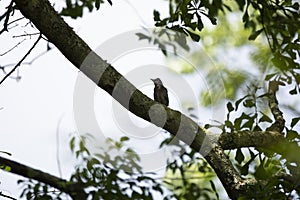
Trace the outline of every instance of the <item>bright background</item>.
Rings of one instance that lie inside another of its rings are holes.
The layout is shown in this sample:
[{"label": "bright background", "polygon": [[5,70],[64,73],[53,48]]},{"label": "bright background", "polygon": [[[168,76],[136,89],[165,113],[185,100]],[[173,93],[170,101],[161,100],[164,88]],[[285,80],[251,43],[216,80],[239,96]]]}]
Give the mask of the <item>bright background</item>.
[{"label": "bright background", "polygon": [[[30,64],[20,66],[18,72],[21,77],[19,81],[9,78],[0,87],[0,119],[1,123],[0,130],[1,137],[0,144],[0,151],[6,151],[13,155],[7,157],[29,166],[60,177],[57,162],[57,158],[61,162],[62,172],[62,177],[68,178],[72,170],[74,163],[68,144],[70,137],[77,129],[73,116],[73,102],[74,86],[79,75],[78,71],[55,47]],[[113,1],[112,7],[107,3],[101,6],[100,10],[90,13],[86,12],[83,18],[73,19],[65,18],[67,22],[76,32],[91,48],[95,49],[108,40],[116,36],[142,27],[153,28],[153,10],[157,8],[162,14],[167,12],[167,2],[159,0],[127,0],[125,1]],[[145,170],[158,172],[162,177],[166,159],[169,155],[167,149],[157,150],[158,146],[163,137],[159,129],[155,129],[155,133],[150,138],[144,137],[140,138],[127,132],[125,127],[120,127],[115,119],[118,112],[112,112],[112,107],[122,110],[109,95],[100,89],[95,89],[95,114],[100,128],[105,137],[118,138],[127,134],[131,139],[129,145],[140,153]],[[124,75],[137,73],[130,81],[134,82],[139,75],[141,68],[150,65],[160,66],[162,76],[175,77],[182,77],[190,86],[195,95],[196,102],[200,86],[196,83],[200,80],[205,84],[201,74],[183,76],[175,73],[166,68],[165,58],[159,50],[144,50],[129,52],[114,61],[113,65]],[[27,23],[25,19],[20,22],[18,26],[1,35],[0,54],[4,53],[22,40],[27,39],[10,53],[0,57],[0,65],[14,64],[18,62],[32,45],[38,36],[28,37],[12,37],[28,33],[32,33],[35,29],[21,26]],[[20,191],[16,182],[20,177],[0,171],[0,190],[5,194],[18,198]],[[177,96],[176,87],[170,87],[169,91],[171,108],[183,111],[182,104],[189,100],[189,96]],[[148,96],[152,97],[153,84],[150,80],[151,76],[146,70],[144,75],[145,81],[141,84],[135,85]],[[221,108],[218,112],[201,110],[201,114],[205,115],[205,119],[200,119],[202,124],[212,119],[223,118],[224,112]],[[24,62],[30,61],[46,49],[46,42],[41,42]],[[132,115],[129,115],[132,123],[140,127],[148,126],[150,125]],[[89,129],[89,116],[85,116],[86,132],[92,133],[97,139],[94,143],[101,139],[98,133],[93,132],[93,128]],[[58,10],[62,8],[64,0],[57,0],[54,7]],[[9,4],[8,0],[0,1],[0,10],[3,14],[3,8]],[[83,80],[87,87],[92,88],[96,87],[88,80]],[[163,81],[168,88],[168,81]],[[126,45],[126,41],[118,45]]]}]

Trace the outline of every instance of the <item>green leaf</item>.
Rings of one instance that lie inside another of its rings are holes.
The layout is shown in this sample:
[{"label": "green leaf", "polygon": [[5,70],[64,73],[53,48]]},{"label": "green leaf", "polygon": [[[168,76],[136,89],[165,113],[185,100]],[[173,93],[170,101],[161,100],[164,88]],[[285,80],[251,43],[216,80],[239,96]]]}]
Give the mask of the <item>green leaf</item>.
[{"label": "green leaf", "polygon": [[210,184],[213,191],[216,192],[217,191],[214,183],[211,179],[210,182]]},{"label": "green leaf", "polygon": [[262,162],[256,169],[255,174],[255,176],[259,179],[263,180],[267,178],[268,178],[268,176],[267,172],[264,167]]},{"label": "green leaf", "polygon": [[275,67],[276,67],[282,70],[285,70],[287,65],[286,64],[285,60],[284,62],[284,57],[278,53],[274,54],[274,56],[271,60]]},{"label": "green leaf", "polygon": [[99,10],[101,2],[101,0],[95,0],[95,6],[97,10]]},{"label": "green leaf", "polygon": [[297,88],[297,86],[295,86],[295,88],[289,91],[289,94],[294,95],[296,95],[298,93]]},{"label": "green leaf", "polygon": [[128,137],[124,136],[120,138],[121,143],[122,142],[127,141],[130,139]]},{"label": "green leaf", "polygon": [[156,10],[154,10],[153,13],[154,17],[154,21],[161,21],[160,17],[160,13]]},{"label": "green leaf", "polygon": [[277,73],[274,73],[266,75],[265,80],[268,81],[272,78],[277,75]]},{"label": "green leaf", "polygon": [[244,103],[243,104],[245,107],[250,108],[255,106],[255,102],[254,104],[253,99],[246,99]]},{"label": "green leaf", "polygon": [[0,166],[0,170],[1,169],[5,171],[10,172],[11,171],[11,167],[6,165],[4,166]]},{"label": "green leaf", "polygon": [[263,31],[263,27],[262,29],[255,31],[252,32],[248,39],[251,40],[255,40],[259,34]]},{"label": "green leaf", "polygon": [[240,172],[241,170],[241,175],[245,175],[244,176],[248,174],[249,170],[249,164],[251,164],[247,162],[246,164],[241,167]]},{"label": "green leaf", "polygon": [[239,8],[242,12],[243,10],[243,8],[245,4],[245,0],[236,0],[237,4],[238,2]]},{"label": "green leaf", "polygon": [[70,145],[69,143],[71,151],[74,152],[75,142],[75,137],[72,137],[71,141],[70,139]]},{"label": "green leaf", "polygon": [[292,140],[296,138],[299,138],[299,135],[296,131],[292,130],[288,130],[287,133],[287,138],[288,140]]},{"label": "green leaf", "polygon": [[267,122],[272,123],[272,119],[263,113],[261,114],[263,115],[259,120],[259,122]]},{"label": "green leaf", "polygon": [[231,102],[228,102],[227,105],[228,112],[232,112],[234,109],[234,108]]},{"label": "green leaf", "polygon": [[186,29],[185,29],[194,41],[199,42],[200,38],[201,37],[197,34],[190,31]]},{"label": "green leaf", "polygon": [[217,25],[217,19],[214,17],[209,17],[210,20],[213,25]]},{"label": "green leaf", "polygon": [[240,103],[246,98],[250,95],[247,95],[241,98],[235,102],[235,110],[236,112],[238,108]]},{"label": "green leaf", "polygon": [[112,7],[112,1],[111,0],[107,0],[107,1]]},{"label": "green leaf", "polygon": [[292,128],[299,122],[300,118],[300,117],[296,117],[298,118],[293,118],[291,124],[291,128]]},{"label": "green leaf", "polygon": [[240,148],[238,150],[237,148],[235,159],[240,165],[244,160],[245,158]]}]

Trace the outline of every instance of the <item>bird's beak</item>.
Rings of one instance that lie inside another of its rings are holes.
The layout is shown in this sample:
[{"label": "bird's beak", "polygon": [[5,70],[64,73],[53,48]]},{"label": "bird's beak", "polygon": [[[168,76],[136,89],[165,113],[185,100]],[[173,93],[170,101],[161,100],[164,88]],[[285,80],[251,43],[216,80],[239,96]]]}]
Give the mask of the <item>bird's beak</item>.
[{"label": "bird's beak", "polygon": [[152,80],[154,83],[154,79],[149,79]]}]

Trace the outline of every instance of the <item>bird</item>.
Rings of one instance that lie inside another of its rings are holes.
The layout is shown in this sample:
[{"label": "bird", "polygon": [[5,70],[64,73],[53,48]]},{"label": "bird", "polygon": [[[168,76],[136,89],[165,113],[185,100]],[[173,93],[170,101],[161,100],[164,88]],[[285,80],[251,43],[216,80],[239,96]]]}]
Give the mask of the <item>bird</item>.
[{"label": "bird", "polygon": [[154,79],[150,79],[154,82],[155,87],[154,88],[154,100],[158,102],[167,106],[169,105],[168,91],[163,85],[162,81],[158,78]]}]

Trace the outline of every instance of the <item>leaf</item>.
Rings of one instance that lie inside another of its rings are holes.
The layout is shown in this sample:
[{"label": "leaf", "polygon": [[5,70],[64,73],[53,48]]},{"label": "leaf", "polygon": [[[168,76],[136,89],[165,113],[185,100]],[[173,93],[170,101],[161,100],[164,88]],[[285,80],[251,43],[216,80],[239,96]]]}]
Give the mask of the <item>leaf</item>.
[{"label": "leaf", "polygon": [[242,12],[243,10],[243,8],[245,4],[245,0],[237,0],[238,6],[239,4],[239,8]]},{"label": "leaf", "polygon": [[263,115],[259,120],[259,122],[267,122],[272,123],[272,119],[263,113],[261,114]]},{"label": "leaf", "polygon": [[295,131],[294,130],[290,130],[288,131],[287,132],[287,136],[286,136],[288,140],[292,140],[296,138],[299,138],[299,134]]},{"label": "leaf", "polygon": [[153,13],[154,17],[154,21],[161,21],[160,17],[160,13],[156,10],[154,10]]},{"label": "leaf", "polygon": [[245,175],[244,176],[248,174],[249,170],[249,164],[251,163],[246,163],[245,166],[244,164],[240,170],[241,171],[241,175]]},{"label": "leaf", "polygon": [[235,159],[240,165],[244,160],[245,158],[240,148],[238,150],[237,148]]},{"label": "leaf", "polygon": [[71,151],[74,152],[75,142],[75,137],[73,137],[70,141],[70,145],[69,143]]},{"label": "leaf", "polygon": [[228,102],[227,105],[228,112],[232,112],[234,109],[234,108],[231,102]]},{"label": "leaf", "polygon": [[124,136],[120,138],[121,143],[122,142],[127,141],[130,139],[128,137]]},{"label": "leaf", "polygon": [[101,2],[101,0],[95,0],[95,6],[97,10],[99,10]]},{"label": "leaf", "polygon": [[210,20],[213,25],[217,25],[217,19],[214,17],[209,17]]},{"label": "leaf", "polygon": [[107,0],[107,1],[112,7],[112,1],[111,0]]},{"label": "leaf", "polygon": [[268,176],[267,172],[264,167],[262,162],[257,168],[255,172],[255,175],[257,178],[262,180],[268,178]]},{"label": "leaf", "polygon": [[276,67],[282,70],[286,69],[286,61],[285,63],[284,58],[281,54],[280,56],[280,53],[275,53],[273,58],[271,60],[275,67]]},{"label": "leaf", "polygon": [[291,128],[292,128],[299,122],[300,118],[300,117],[296,117],[298,118],[293,118],[291,124]]},{"label": "leaf", "polygon": [[242,104],[246,107],[249,108],[254,107],[255,103],[254,104],[253,99],[246,99],[244,103]]},{"label": "leaf", "polygon": [[185,29],[194,41],[199,42],[200,38],[200,36],[186,29]]},{"label": "leaf", "polygon": [[265,80],[268,81],[276,75],[277,75],[277,73],[274,73],[266,75]]},{"label": "leaf", "polygon": [[298,94],[297,93],[297,86],[295,86],[295,88],[289,91],[289,94],[294,95]]},{"label": "leaf", "polygon": [[246,98],[250,95],[247,95],[243,97],[235,102],[235,109],[236,107],[235,111],[237,111],[238,108],[240,103]]},{"label": "leaf", "polygon": [[149,41],[150,42],[151,41],[151,37],[146,35],[142,33],[136,33],[136,34],[139,38],[139,40],[141,40],[145,39]]},{"label": "leaf", "polygon": [[250,35],[248,39],[251,40],[255,40],[259,34],[263,31],[263,27],[262,29],[255,31],[253,31]]}]

